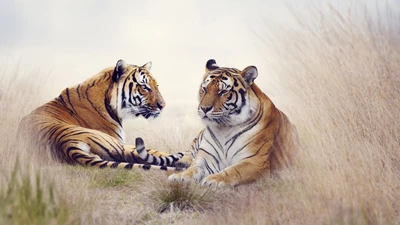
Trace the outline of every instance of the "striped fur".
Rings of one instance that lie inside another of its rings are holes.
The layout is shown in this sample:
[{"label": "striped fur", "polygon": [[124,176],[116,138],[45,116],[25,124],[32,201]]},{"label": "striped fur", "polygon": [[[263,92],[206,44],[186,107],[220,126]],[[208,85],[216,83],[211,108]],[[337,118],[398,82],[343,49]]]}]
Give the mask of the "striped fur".
[{"label": "striped fur", "polygon": [[259,75],[256,67],[250,66],[241,71],[237,69],[219,67],[214,60],[209,60],[206,65],[206,73],[200,88],[198,113],[206,127],[193,142],[191,152],[194,159],[192,164],[186,171],[171,175],[169,181],[188,182],[193,180],[207,186],[233,186],[254,181],[263,176],[269,176],[271,172],[291,166],[293,154],[297,151],[298,135],[295,127],[289,120],[286,115],[276,108],[269,98],[263,93],[253,81]]},{"label": "striped fur", "polygon": [[183,155],[182,153],[172,155],[154,150],[146,149],[143,142],[139,137],[136,141],[136,147],[124,144],[124,135],[122,125],[123,119],[141,116],[146,118],[158,116],[165,105],[164,101],[158,89],[157,81],[150,74],[151,62],[142,66],[130,65],[119,59],[115,67],[105,69],[96,75],[82,83],[64,90],[58,97],[38,108],[22,119],[19,128],[20,138],[27,138],[34,148],[50,152],[52,157],[61,162],[101,168],[107,167],[116,168],[141,168],[145,169],[156,168],[169,171]]}]

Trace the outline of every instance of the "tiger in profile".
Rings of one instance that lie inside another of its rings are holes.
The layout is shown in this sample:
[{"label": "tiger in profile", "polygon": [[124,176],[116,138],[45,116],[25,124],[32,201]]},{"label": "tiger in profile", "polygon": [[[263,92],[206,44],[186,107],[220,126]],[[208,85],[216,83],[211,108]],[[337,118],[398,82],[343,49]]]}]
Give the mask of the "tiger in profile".
[{"label": "tiger in profile", "polygon": [[123,119],[132,118],[142,116],[146,118],[157,117],[166,105],[158,89],[158,84],[150,72],[151,61],[142,66],[131,65],[120,59],[114,67],[107,68],[80,84],[67,88],[56,98],[33,111],[21,120],[19,127],[19,133],[37,148],[50,151],[52,157],[56,160],[70,164],[76,164],[101,168],[105,167],[130,169],[134,168],[172,170],[176,169],[175,164],[184,154],[178,153],[173,155],[153,150],[145,149],[144,143],[141,138],[136,138],[136,146],[124,145],[124,135],[122,125]]},{"label": "tiger in profile", "polygon": [[234,68],[219,67],[214,59],[210,59],[206,64],[206,72],[200,87],[198,113],[205,127],[193,141],[191,152],[194,159],[189,168],[182,172],[170,175],[168,179],[173,182],[189,182],[193,180],[207,186],[214,186],[218,187],[239,185],[255,181],[264,175],[269,176],[271,172],[283,168],[289,167],[292,162],[293,154],[297,151],[298,137],[297,131],[286,115],[276,108],[272,102],[259,88],[254,82],[258,75],[258,69],[254,66],[249,66],[241,71]]}]

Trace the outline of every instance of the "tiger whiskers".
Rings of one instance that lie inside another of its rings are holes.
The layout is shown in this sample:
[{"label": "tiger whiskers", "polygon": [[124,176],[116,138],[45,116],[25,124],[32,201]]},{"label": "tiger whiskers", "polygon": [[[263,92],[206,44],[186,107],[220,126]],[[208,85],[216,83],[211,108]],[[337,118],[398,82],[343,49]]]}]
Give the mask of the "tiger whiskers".
[{"label": "tiger whiskers", "polygon": [[149,107],[144,107],[137,109],[133,110],[132,109],[130,113],[138,117],[138,116],[142,115],[144,118],[149,119],[147,118],[152,117],[156,118],[157,117],[161,114],[161,110],[155,110]]}]

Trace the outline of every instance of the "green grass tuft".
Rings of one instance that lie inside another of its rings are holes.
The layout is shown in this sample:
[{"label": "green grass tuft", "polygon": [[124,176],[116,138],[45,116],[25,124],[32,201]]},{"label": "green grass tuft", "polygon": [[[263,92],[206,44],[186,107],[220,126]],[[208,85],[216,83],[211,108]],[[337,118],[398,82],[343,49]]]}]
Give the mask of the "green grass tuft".
[{"label": "green grass tuft", "polygon": [[[87,171],[92,173],[91,180],[91,186],[97,188],[117,187],[124,186],[128,186],[135,185],[140,182],[142,181],[142,175],[136,171],[132,171],[123,169],[115,169],[109,168],[101,169],[93,168],[89,171]],[[85,168],[83,169],[87,169],[89,168]]]},{"label": "green grass tuft", "polygon": [[0,186],[0,224],[79,224],[79,221],[71,216],[71,212],[65,201],[57,197],[54,190],[54,186],[43,181],[39,172],[36,172],[33,180],[29,174],[21,170],[18,160],[17,161],[14,168],[5,185]]},{"label": "green grass tuft", "polygon": [[89,167],[75,166],[66,166],[67,170],[66,170],[70,175],[83,177],[88,180],[89,188],[105,188],[122,187],[126,187],[139,184],[142,180],[142,174],[137,171],[132,170],[109,168],[104,168],[102,169]]}]

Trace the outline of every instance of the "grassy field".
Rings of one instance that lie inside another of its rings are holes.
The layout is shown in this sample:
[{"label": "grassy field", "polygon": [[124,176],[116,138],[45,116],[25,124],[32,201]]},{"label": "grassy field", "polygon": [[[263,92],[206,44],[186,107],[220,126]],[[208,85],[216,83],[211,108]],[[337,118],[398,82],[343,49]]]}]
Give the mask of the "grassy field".
[{"label": "grassy field", "polygon": [[[15,132],[20,118],[34,108],[44,103],[40,96],[44,93],[49,77],[36,71],[25,71],[17,65],[0,64],[0,75],[2,79],[0,90],[1,133],[0,150],[0,224],[249,224],[400,224],[400,31],[400,15],[388,7],[383,15],[368,16],[376,12],[338,11],[331,7],[317,8],[306,13],[313,16],[312,20],[301,19],[302,15],[294,12],[299,25],[297,29],[282,29],[266,24],[264,32],[257,33],[266,51],[273,53],[275,57],[266,61],[279,76],[283,102],[275,101],[276,105],[296,124],[301,138],[301,150],[292,169],[281,173],[277,176],[248,185],[225,190],[212,190],[193,185],[168,185],[166,172],[148,171],[101,170],[63,165],[44,160],[22,140],[16,140]],[[149,122],[142,119],[129,123],[126,127],[127,142],[132,144],[139,131],[148,146],[170,152],[186,150],[201,127],[194,113],[185,114],[182,109],[180,115],[164,114],[171,119]]]}]

